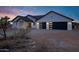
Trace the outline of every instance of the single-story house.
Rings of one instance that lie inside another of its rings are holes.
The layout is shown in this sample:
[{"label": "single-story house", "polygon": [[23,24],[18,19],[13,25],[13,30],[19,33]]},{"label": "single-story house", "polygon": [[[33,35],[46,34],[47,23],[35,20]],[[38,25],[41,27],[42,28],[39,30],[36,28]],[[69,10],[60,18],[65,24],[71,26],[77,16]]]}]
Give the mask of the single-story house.
[{"label": "single-story house", "polygon": [[49,12],[44,15],[38,15],[34,16],[32,15],[28,15],[24,17],[22,16],[18,16],[12,20],[14,29],[15,27],[18,28],[27,28],[27,27],[39,29],[49,29],[47,30],[52,29],[50,30],[55,29],[68,30],[72,30],[73,29],[72,24],[73,19],[63,15],[54,11],[51,11]]}]

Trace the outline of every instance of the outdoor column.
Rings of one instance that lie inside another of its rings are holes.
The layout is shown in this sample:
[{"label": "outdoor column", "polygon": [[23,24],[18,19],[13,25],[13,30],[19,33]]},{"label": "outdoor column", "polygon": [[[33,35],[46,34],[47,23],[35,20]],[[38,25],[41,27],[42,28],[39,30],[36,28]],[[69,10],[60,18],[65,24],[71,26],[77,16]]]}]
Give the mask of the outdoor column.
[{"label": "outdoor column", "polygon": [[68,22],[67,25],[67,30],[72,30],[72,22]]},{"label": "outdoor column", "polygon": [[49,30],[49,22],[46,22],[46,29]]},{"label": "outdoor column", "polygon": [[31,23],[31,27],[33,28],[33,23]]},{"label": "outdoor column", "polygon": [[39,23],[37,21],[36,26],[38,30],[39,28]]}]

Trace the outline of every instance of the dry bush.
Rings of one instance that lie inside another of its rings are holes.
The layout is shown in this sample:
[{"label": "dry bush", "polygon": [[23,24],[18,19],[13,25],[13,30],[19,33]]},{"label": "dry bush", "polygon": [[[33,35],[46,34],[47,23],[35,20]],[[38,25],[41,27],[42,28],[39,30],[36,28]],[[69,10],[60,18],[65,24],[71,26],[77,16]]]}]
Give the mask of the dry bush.
[{"label": "dry bush", "polygon": [[13,34],[13,36],[7,37],[7,40],[4,40],[0,41],[0,49],[9,49],[9,51],[26,51],[30,50],[31,52],[32,46],[29,45],[29,42],[31,45],[32,41],[31,43],[31,39],[32,38],[28,37],[27,32],[28,34],[28,30],[20,29],[16,29]]}]

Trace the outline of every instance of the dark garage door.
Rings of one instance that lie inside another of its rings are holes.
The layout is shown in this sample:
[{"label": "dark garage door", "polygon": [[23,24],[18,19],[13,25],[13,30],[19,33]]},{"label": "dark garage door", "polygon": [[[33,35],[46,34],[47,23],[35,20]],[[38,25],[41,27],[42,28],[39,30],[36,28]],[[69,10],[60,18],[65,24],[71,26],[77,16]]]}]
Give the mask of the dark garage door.
[{"label": "dark garage door", "polygon": [[67,30],[67,22],[53,22],[53,29],[56,29]]},{"label": "dark garage door", "polygon": [[46,29],[46,22],[42,22],[39,24],[40,28],[41,29]]}]

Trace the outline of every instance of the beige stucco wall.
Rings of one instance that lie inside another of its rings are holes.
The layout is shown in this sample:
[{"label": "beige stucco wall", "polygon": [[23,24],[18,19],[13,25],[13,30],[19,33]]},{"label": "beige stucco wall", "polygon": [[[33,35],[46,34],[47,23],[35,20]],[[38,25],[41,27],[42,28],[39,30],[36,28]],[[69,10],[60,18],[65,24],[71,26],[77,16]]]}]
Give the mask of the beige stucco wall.
[{"label": "beige stucco wall", "polygon": [[[12,28],[23,29],[27,29],[28,25],[28,22],[24,22],[26,21],[22,22],[17,22],[13,23]],[[31,21],[31,25],[33,28],[33,23]]]}]

